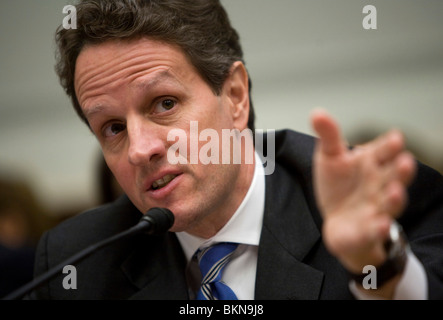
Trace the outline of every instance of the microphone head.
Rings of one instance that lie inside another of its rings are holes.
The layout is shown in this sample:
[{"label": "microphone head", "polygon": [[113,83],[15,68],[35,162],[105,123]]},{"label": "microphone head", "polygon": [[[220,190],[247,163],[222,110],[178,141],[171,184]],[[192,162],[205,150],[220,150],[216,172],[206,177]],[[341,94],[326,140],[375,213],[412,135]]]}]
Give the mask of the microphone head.
[{"label": "microphone head", "polygon": [[146,214],[141,218],[141,221],[145,221],[149,223],[149,227],[146,232],[151,235],[159,235],[164,233],[168,231],[172,226],[174,222],[174,215],[169,209],[165,208],[154,207],[148,210]]}]

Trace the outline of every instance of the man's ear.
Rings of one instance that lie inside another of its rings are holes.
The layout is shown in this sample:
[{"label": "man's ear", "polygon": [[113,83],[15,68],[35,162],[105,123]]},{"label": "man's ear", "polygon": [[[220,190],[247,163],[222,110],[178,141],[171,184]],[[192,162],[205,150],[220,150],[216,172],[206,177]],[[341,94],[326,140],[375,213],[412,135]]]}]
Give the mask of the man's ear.
[{"label": "man's ear", "polygon": [[248,121],[250,104],[249,97],[249,93],[248,74],[244,65],[241,61],[237,61],[232,64],[229,75],[224,84],[224,89],[226,96],[230,102],[230,106],[233,123],[235,128],[241,131],[247,127]]}]

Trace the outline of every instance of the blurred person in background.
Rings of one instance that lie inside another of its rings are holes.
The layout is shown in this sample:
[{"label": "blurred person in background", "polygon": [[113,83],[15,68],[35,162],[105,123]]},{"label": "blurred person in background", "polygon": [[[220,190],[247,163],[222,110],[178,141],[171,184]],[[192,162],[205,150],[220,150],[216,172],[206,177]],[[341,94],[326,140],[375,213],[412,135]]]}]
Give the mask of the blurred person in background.
[{"label": "blurred person in background", "polygon": [[4,178],[0,180],[0,297],[1,297],[32,280],[36,245],[42,233],[53,225],[49,223],[50,219],[35,196],[31,188],[27,183],[18,179]]}]

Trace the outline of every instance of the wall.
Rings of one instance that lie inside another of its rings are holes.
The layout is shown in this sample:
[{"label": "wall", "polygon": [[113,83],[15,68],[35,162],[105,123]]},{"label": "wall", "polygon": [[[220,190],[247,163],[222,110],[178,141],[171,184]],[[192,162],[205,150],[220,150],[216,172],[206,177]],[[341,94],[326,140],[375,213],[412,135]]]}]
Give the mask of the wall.
[{"label": "wall", "polygon": [[[443,165],[443,40],[443,2],[439,0],[377,0],[367,1],[345,0],[222,0],[230,15],[232,22],[241,35],[248,69],[253,80],[253,99],[257,114],[257,128],[266,129],[292,128],[310,134],[309,115],[312,109],[320,106],[330,111],[342,125],[344,134],[350,140],[359,132],[367,130],[378,132],[393,127],[402,128],[410,144],[419,150],[429,164],[437,167]],[[97,203],[97,178],[96,169],[99,153],[99,146],[84,124],[80,122],[60,86],[53,70],[54,60],[53,33],[65,16],[62,12],[63,6],[74,1],[44,0],[6,0],[0,2],[0,173],[7,175],[18,175],[28,180],[43,203],[53,212],[82,209]],[[375,5],[377,12],[377,30],[365,30],[362,25],[364,5]]]}]

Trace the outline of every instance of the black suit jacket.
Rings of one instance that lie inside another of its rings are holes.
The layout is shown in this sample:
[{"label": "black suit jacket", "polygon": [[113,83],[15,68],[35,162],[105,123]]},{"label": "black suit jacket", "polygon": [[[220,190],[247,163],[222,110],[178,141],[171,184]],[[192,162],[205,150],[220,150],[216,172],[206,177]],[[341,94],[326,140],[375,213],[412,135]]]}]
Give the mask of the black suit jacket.
[{"label": "black suit jacket", "polygon": [[[354,299],[348,288],[348,279],[345,270],[335,258],[328,253],[321,239],[321,228],[322,220],[315,203],[311,175],[311,162],[315,138],[285,129],[276,133],[276,166],[273,174],[266,176],[265,214],[259,248],[255,294],[255,299]],[[67,290],[62,287],[63,275],[57,277],[28,296],[33,299],[189,299],[185,275],[186,260],[174,232],[159,236],[141,235],[121,241],[102,249],[76,265],[77,273],[77,290]],[[410,240],[412,249],[425,266],[429,281],[429,298],[443,298],[443,178],[438,172],[420,164],[417,177],[410,189],[410,204],[400,220]],[[80,214],[64,222],[44,235],[40,241],[37,252],[35,274],[41,274],[89,245],[122,231],[136,224],[142,215],[124,195],[114,203],[99,207]]]}]

